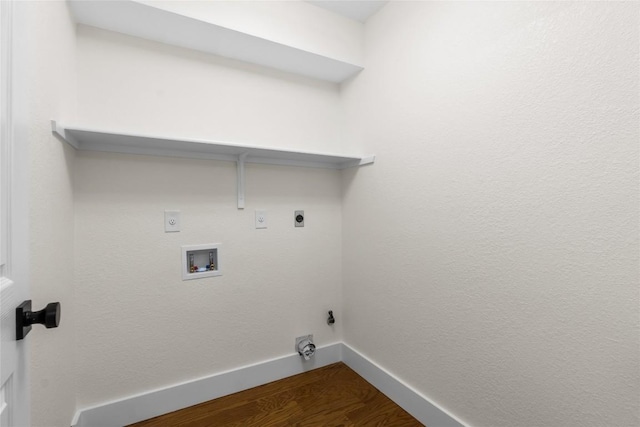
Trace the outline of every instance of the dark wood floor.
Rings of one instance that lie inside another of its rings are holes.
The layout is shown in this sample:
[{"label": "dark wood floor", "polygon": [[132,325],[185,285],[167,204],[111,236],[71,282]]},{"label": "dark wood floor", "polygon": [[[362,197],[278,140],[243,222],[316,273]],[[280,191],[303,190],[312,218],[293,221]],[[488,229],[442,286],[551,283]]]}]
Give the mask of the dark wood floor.
[{"label": "dark wood floor", "polygon": [[316,427],[333,426],[337,427],[374,426],[415,427],[423,425],[353,371],[342,363],[335,364],[217,399],[132,425],[134,427],[156,427],[179,426],[185,427],[236,426],[258,426],[262,427],[283,426]]}]

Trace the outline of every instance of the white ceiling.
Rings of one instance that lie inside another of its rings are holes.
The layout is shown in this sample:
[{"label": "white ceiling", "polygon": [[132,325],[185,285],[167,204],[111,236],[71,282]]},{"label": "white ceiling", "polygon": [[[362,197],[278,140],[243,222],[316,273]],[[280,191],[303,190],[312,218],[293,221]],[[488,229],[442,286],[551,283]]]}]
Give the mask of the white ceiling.
[{"label": "white ceiling", "polygon": [[374,14],[388,2],[388,0],[346,0],[306,0],[307,2],[330,11],[361,22],[365,22],[370,16]]}]

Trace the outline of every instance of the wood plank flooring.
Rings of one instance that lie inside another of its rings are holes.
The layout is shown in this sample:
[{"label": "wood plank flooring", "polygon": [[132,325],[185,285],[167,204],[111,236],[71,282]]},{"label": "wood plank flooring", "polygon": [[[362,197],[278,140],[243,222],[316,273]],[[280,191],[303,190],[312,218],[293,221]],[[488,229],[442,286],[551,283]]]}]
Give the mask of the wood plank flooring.
[{"label": "wood plank flooring", "polygon": [[340,426],[345,427],[374,426],[417,427],[423,425],[348,367],[341,362],[227,396],[131,425],[130,427],[159,427],[178,426],[183,427],[244,426],[273,427],[277,426],[318,427]]}]

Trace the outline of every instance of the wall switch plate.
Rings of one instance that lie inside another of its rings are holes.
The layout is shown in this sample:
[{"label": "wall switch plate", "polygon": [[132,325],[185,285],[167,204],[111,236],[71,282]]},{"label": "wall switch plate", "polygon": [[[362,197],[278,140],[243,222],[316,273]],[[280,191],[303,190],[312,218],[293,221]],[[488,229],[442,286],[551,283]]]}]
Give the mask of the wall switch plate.
[{"label": "wall switch plate", "polygon": [[255,228],[258,229],[266,229],[267,227],[267,212],[264,210],[256,210],[255,213]]},{"label": "wall switch plate", "polygon": [[302,210],[296,210],[294,213],[294,223],[295,227],[304,227],[304,211]]},{"label": "wall switch plate", "polygon": [[180,232],[180,211],[171,211],[165,210],[164,222],[165,226],[165,232]]}]

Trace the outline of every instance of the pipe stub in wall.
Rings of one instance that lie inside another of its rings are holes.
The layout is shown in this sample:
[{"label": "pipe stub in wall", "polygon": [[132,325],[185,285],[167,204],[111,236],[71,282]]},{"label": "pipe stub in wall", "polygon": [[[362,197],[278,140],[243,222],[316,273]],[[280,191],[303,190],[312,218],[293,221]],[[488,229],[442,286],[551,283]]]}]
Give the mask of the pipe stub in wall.
[{"label": "pipe stub in wall", "polygon": [[297,349],[299,354],[306,360],[310,360],[314,356],[316,347],[313,343],[310,338],[306,338],[298,342]]}]

